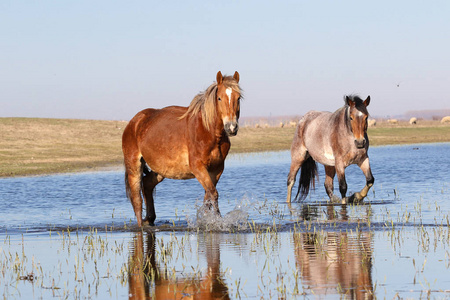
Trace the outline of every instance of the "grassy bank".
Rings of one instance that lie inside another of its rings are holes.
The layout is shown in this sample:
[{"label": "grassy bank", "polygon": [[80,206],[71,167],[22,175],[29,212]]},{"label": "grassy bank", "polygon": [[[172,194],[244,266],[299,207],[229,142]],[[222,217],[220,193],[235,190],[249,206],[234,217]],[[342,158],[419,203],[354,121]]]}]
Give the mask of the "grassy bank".
[{"label": "grassy bank", "polygon": [[[95,170],[99,168],[122,165],[121,138],[122,132],[127,123],[123,121],[103,121],[59,119],[15,118],[0,118],[0,177],[31,175],[88,170]],[[371,145],[378,145],[414,143],[450,142],[450,126],[431,121],[413,126],[406,123],[395,125],[381,124],[369,129],[369,134]],[[276,127],[262,128],[255,128],[245,127],[240,129],[238,135],[232,138],[232,153],[260,151],[267,151],[286,150],[290,148],[295,129],[291,127],[280,128]]]},{"label": "grassy bank", "polygon": [[121,135],[126,122],[59,119],[9,118],[0,118],[0,177],[8,176],[33,175],[62,172],[70,172],[97,168],[102,166],[117,165],[121,163]]}]

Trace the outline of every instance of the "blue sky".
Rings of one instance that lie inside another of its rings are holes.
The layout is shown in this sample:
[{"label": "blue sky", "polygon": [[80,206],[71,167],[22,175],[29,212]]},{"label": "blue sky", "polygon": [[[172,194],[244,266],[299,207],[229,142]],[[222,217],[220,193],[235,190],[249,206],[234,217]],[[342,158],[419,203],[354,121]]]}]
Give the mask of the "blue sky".
[{"label": "blue sky", "polygon": [[333,111],[343,105],[343,94],[358,93],[364,98],[369,94],[372,99],[369,111],[372,115],[385,116],[400,114],[410,110],[450,108],[450,1],[416,1],[120,1],[0,1],[0,117],[41,117],[128,120],[138,111],[148,107],[158,108],[170,105],[188,105],[194,96],[214,81],[218,70],[230,75],[239,70],[245,95],[240,116],[301,115],[312,109]]}]

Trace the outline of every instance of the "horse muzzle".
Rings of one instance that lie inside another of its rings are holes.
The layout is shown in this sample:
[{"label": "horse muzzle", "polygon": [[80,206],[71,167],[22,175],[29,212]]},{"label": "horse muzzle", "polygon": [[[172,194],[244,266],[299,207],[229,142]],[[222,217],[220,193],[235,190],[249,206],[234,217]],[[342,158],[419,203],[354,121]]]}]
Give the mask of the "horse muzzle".
[{"label": "horse muzzle", "polygon": [[228,122],[224,124],[224,129],[227,135],[230,136],[235,136],[237,134],[239,127],[238,123],[236,122]]},{"label": "horse muzzle", "polygon": [[366,139],[364,138],[362,139],[356,139],[354,140],[355,144],[355,146],[359,149],[361,149],[365,147],[366,145]]}]

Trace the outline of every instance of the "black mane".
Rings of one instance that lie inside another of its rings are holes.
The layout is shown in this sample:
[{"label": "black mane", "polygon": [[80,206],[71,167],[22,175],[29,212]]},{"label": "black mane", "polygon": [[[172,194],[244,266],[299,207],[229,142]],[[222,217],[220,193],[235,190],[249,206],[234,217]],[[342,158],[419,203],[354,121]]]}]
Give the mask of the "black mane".
[{"label": "black mane", "polygon": [[364,100],[360,98],[360,96],[356,94],[351,94],[349,95],[344,95],[343,99],[344,97],[345,106],[348,106],[346,98],[351,98],[349,99],[356,103],[355,104],[356,109],[357,109],[365,114],[369,115],[369,114],[366,107],[363,102],[364,102]]}]

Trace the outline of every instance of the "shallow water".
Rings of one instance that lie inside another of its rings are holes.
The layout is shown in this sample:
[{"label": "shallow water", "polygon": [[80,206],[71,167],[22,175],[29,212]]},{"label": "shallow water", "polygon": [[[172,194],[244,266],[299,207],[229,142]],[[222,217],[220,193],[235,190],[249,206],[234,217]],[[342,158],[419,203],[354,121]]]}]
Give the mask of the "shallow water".
[{"label": "shallow water", "polygon": [[[290,163],[289,151],[233,155],[227,160],[225,171],[218,185],[220,207],[223,218],[209,220],[196,212],[201,208],[204,190],[196,180],[181,181],[165,180],[157,187],[155,205],[157,216],[156,227],[144,232],[138,231],[130,203],[125,196],[122,172],[106,172],[0,179],[0,290],[5,297],[34,298],[55,296],[62,297],[122,298],[131,295],[167,297],[167,291],[178,297],[214,292],[212,297],[247,298],[271,298],[322,295],[353,298],[392,297],[397,294],[402,297],[450,297],[450,263],[449,240],[450,183],[448,168],[450,164],[450,144],[373,147],[369,152],[375,184],[364,204],[327,206],[323,167],[319,167],[320,182],[303,203],[294,203],[290,209],[286,204],[286,178]],[[361,189],[366,179],[357,166],[350,166],[346,173],[350,193]],[[208,232],[209,228],[226,230],[222,232]]]}]

